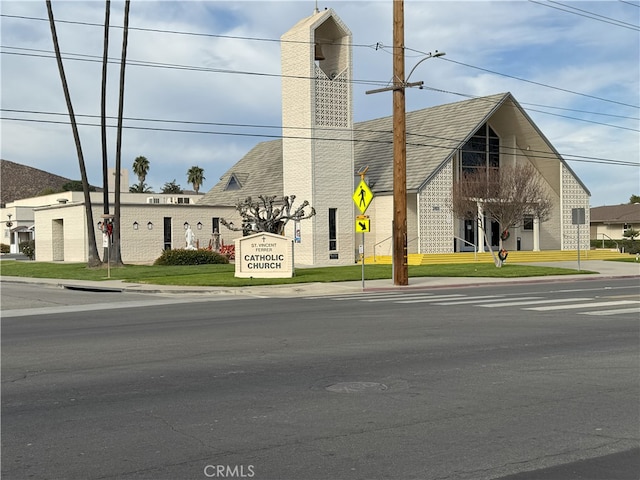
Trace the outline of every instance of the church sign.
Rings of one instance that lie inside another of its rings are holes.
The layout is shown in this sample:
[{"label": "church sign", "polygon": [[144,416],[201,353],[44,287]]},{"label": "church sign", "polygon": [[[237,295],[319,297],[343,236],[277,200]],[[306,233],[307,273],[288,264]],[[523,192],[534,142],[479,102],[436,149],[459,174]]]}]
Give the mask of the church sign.
[{"label": "church sign", "polygon": [[235,277],[246,278],[287,278],[293,276],[293,241],[286,237],[269,233],[258,233],[235,240]]}]

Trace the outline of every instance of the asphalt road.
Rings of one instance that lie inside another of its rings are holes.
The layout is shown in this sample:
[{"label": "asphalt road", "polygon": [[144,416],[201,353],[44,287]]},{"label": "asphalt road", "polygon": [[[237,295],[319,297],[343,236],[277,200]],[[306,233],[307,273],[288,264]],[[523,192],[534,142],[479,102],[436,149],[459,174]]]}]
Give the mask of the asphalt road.
[{"label": "asphalt road", "polygon": [[[640,478],[638,302],[640,295],[637,279],[541,284],[418,292],[376,293],[341,296],[267,299],[136,296],[115,293],[104,303],[105,293],[59,292],[58,302],[69,307],[75,294],[85,302],[76,312],[49,306],[36,311],[2,310],[2,477],[8,479],[189,479],[224,478],[287,479],[578,479],[608,480]],[[3,302],[11,294],[3,288]],[[106,303],[124,308],[103,308]]]}]

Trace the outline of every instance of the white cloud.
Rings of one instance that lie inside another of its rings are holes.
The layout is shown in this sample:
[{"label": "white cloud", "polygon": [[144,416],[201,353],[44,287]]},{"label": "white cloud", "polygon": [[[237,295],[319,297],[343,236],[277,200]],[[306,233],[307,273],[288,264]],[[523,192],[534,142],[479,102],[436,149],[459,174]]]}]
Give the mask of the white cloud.
[{"label": "white cloud", "polygon": [[[638,118],[639,91],[638,32],[524,1],[405,1],[405,35],[407,72],[422,58],[414,51],[447,51],[447,57],[425,61],[415,71],[411,80],[424,80],[426,86],[445,91],[421,90],[407,91],[407,111],[464,99],[460,94],[481,96],[510,90],[558,150],[563,154],[608,158],[639,163],[639,132],[581,122],[568,116],[639,130],[638,120],[546,109],[528,104],[538,104]],[[285,1],[147,1],[132,3],[128,60],[188,66],[209,71],[129,65],[126,72],[125,117],[225,124],[280,125],[281,88],[279,77],[229,73],[220,70],[279,75],[280,67],[279,37],[314,9],[315,2]],[[10,16],[47,18],[44,2],[2,1],[2,109],[66,113],[66,109],[55,61],[23,48],[53,51],[48,22]],[[259,137],[125,129],[123,141],[123,167],[128,169],[136,156],[145,154],[151,166],[147,182],[157,190],[173,178],[186,189],[186,170],[193,165],[204,167],[206,180],[203,190],[211,188],[222,174],[260,141]],[[89,1],[53,1],[62,52],[94,56],[95,62],[64,60],[74,106],[77,115],[98,115],[100,110],[100,82],[103,29],[99,26],[104,20],[104,2]],[[70,126],[11,121],[7,118],[21,117],[35,120],[66,119],[35,114],[20,114],[2,111],[2,157],[72,178],[80,178]],[[354,79],[386,83],[392,77],[392,1],[324,1],[318,6],[334,8],[354,35]],[[639,168],[570,161],[572,167],[592,192],[592,205],[621,203],[639,192]],[[356,122],[391,114],[391,94],[364,95],[373,85],[354,84],[354,113]],[[90,182],[101,184],[100,130],[96,127],[80,127]],[[637,25],[640,9],[621,2],[591,1],[571,5]],[[138,122],[148,128],[278,135],[279,129]],[[110,56],[117,60],[120,55],[123,2],[112,2]],[[108,115],[117,114],[118,63],[110,65]],[[115,155],[115,129],[109,129],[110,163]],[[631,107],[568,93],[573,91],[635,106]],[[476,69],[472,66],[538,82],[530,83]],[[535,110],[545,110],[565,116],[545,115]],[[181,35],[166,30],[206,35]],[[262,38],[265,42],[231,37]],[[568,91],[550,89],[543,85],[553,85]],[[79,118],[96,124],[98,119]]]}]

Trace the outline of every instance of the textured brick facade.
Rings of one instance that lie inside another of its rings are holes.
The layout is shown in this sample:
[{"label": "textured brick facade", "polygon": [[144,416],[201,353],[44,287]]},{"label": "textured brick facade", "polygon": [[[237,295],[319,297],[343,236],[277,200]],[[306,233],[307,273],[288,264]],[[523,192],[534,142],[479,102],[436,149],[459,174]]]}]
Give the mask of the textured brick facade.
[{"label": "textured brick facade", "polygon": [[[299,202],[309,200],[317,215],[300,223],[300,242],[295,245],[296,263],[312,265],[352,264],[354,260],[354,216],[351,195],[354,179],[351,82],[352,75],[351,33],[332,10],[326,10],[300,22],[282,37],[282,62],[283,184],[284,195],[295,195]],[[336,209],[336,239],[330,239],[329,209]],[[315,60],[316,45],[320,46],[325,57],[321,60]],[[287,236],[295,237],[294,224],[289,224],[286,232]],[[330,240],[335,240],[335,248],[330,248]]]}]

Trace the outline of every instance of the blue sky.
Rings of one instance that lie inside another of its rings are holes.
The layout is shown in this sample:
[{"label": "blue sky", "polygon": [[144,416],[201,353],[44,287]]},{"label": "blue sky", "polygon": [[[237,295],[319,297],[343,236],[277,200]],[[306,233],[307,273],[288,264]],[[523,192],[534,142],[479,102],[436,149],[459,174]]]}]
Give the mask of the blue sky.
[{"label": "blue sky", "polygon": [[[632,194],[640,194],[640,3],[636,1],[417,1],[405,1],[406,73],[428,52],[445,51],[448,55],[421,63],[410,80],[423,80],[427,89],[407,91],[407,111],[510,90],[592,193],[591,206],[626,203]],[[185,189],[187,169],[196,164],[204,169],[206,180],[201,191],[211,189],[220,176],[260,141],[281,133],[280,49],[278,39],[299,20],[313,13],[316,1],[135,1],[131,2],[125,117],[145,119],[125,122],[130,127],[123,132],[123,168],[130,168],[135,156],[144,155],[151,161],[147,183],[156,191],[174,179]],[[1,1],[1,157],[75,179],[80,177],[70,126],[54,122],[65,121],[66,108],[55,61],[44,1]],[[390,82],[392,70],[392,1],[318,1],[318,8],[333,8],[354,34],[354,121],[362,121],[391,114],[392,94],[365,95],[365,91]],[[99,115],[104,1],[52,1],[75,112],[84,123],[97,124],[97,119],[80,115]],[[101,185],[100,128],[82,125],[80,130],[90,183]],[[120,57],[123,2],[112,1],[110,57]],[[118,64],[110,64],[108,115],[117,115]],[[115,156],[115,129],[109,129],[109,153],[111,165]]]}]

